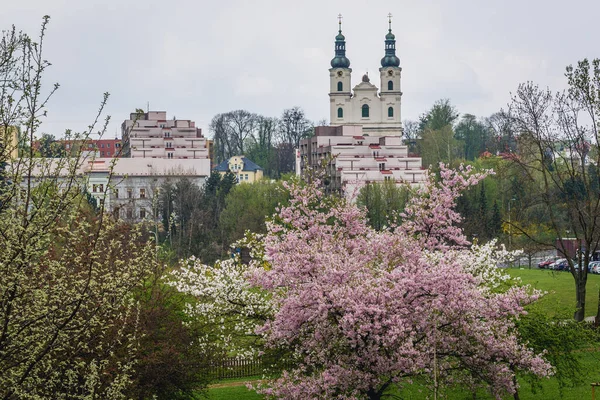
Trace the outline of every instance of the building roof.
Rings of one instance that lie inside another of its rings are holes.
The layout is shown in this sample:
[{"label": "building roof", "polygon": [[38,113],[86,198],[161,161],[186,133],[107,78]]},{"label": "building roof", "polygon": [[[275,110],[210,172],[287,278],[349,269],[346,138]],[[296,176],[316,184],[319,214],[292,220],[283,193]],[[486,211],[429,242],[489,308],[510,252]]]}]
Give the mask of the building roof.
[{"label": "building roof", "polygon": [[[262,168],[250,160],[243,156],[241,158],[243,162],[243,166],[242,171],[252,171],[254,172],[259,170],[263,170]],[[220,163],[220,164],[213,168],[214,171],[223,172],[227,172],[229,169],[229,163],[230,159],[229,159]]]}]

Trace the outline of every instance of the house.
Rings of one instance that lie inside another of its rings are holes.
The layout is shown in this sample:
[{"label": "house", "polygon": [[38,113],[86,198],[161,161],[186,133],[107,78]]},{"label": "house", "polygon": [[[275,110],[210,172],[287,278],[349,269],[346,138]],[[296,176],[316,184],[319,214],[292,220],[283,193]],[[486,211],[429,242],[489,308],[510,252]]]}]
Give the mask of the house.
[{"label": "house", "polygon": [[244,156],[234,156],[229,159],[222,162],[213,169],[223,175],[229,171],[234,174],[239,182],[253,183],[263,178],[263,169],[259,166]]}]

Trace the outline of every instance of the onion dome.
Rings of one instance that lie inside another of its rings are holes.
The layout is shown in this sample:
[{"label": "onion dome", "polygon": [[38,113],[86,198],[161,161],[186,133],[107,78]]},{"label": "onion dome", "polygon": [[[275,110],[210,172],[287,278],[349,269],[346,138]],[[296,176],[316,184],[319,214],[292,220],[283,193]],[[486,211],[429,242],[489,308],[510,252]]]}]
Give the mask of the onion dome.
[{"label": "onion dome", "polygon": [[387,34],[385,38],[385,56],[381,60],[381,67],[399,67],[400,63],[400,59],[396,56],[395,41],[395,36],[392,32],[391,25],[391,14],[389,14],[389,29]]},{"label": "onion dome", "polygon": [[339,27],[338,34],[335,38],[335,56],[330,63],[332,68],[349,68],[350,64],[350,60],[346,57],[345,52],[345,38],[342,33],[341,24],[341,15],[339,15]]}]

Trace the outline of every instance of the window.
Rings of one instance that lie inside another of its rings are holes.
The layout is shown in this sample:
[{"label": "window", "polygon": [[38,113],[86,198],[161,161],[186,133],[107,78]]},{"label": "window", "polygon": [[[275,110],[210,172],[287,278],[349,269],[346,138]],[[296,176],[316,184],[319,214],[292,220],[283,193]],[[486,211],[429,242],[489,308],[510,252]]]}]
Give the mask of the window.
[{"label": "window", "polygon": [[169,152],[171,153],[167,153],[167,158],[169,159],[173,159],[173,153]]},{"label": "window", "polygon": [[245,174],[245,180],[248,181],[249,179],[249,175],[247,174]]},{"label": "window", "polygon": [[342,82],[338,82],[337,85],[337,91],[341,92],[342,90],[343,92],[343,84]]},{"label": "window", "polygon": [[388,110],[388,117],[393,117],[394,115],[394,111],[393,107],[389,107]]},{"label": "window", "polygon": [[93,193],[97,192],[98,186],[99,185],[93,184],[92,187],[92,192],[95,192]]},{"label": "window", "polygon": [[127,198],[131,199],[133,196],[133,190],[130,188],[128,188],[127,191]]},{"label": "window", "polygon": [[146,216],[146,211],[145,209],[141,209],[140,212],[139,217],[140,215],[140,219],[144,219]]},{"label": "window", "polygon": [[146,195],[145,188],[140,188],[140,190],[139,197],[142,198],[146,198]]},{"label": "window", "polygon": [[392,91],[393,89],[393,81],[389,80],[391,81],[388,81],[388,91]]},{"label": "window", "polygon": [[169,131],[164,131],[164,137],[170,138],[171,136],[171,132]]},{"label": "window", "polygon": [[367,104],[363,104],[365,105],[362,105],[362,118],[369,118],[369,106]]},{"label": "window", "polygon": [[89,143],[88,146],[88,148],[93,148],[93,144],[91,143]]},{"label": "window", "polygon": [[343,110],[341,107],[337,109],[337,117],[339,118],[343,118]]},{"label": "window", "polygon": [[108,148],[110,148],[110,143],[107,143],[106,146]]},{"label": "window", "polygon": [[115,146],[117,148],[121,147],[121,144],[120,143],[116,143]]},{"label": "window", "polygon": [[385,170],[385,163],[379,163],[379,169],[380,171]]},{"label": "window", "polygon": [[99,147],[104,148],[104,144],[100,144],[102,145]]},{"label": "window", "polygon": [[101,151],[101,157],[104,157],[105,154],[104,151]]},{"label": "window", "polygon": [[113,190],[114,196],[117,200],[119,197],[119,190],[117,189],[115,189]]},{"label": "window", "polygon": [[133,217],[133,211],[131,209],[127,209],[126,215],[128,219],[132,219]]},{"label": "window", "polygon": [[385,176],[384,179],[386,181],[391,181],[392,179],[392,177],[390,176]]},{"label": "window", "polygon": [[106,153],[107,158],[108,157],[112,156],[111,155],[111,154],[108,150]]},{"label": "window", "polygon": [[165,142],[166,149],[167,148],[172,148],[172,142]]}]

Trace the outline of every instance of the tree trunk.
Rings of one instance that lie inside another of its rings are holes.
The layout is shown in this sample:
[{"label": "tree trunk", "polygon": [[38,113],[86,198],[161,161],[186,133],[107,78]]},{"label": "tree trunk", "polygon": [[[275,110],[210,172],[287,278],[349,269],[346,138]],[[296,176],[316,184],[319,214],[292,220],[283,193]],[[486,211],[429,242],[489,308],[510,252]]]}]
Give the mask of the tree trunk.
[{"label": "tree trunk", "polygon": [[600,326],[600,289],[599,287],[598,296],[599,301],[598,306],[597,313],[595,319],[594,324],[596,328],[599,326]]},{"label": "tree trunk", "polygon": [[510,368],[513,373],[513,384],[515,388],[515,391],[513,395],[513,399],[516,400],[520,400],[520,398],[518,388],[518,384],[516,374],[516,368],[511,364]]},{"label": "tree trunk", "polygon": [[580,274],[575,274],[576,294],[576,309],[574,315],[574,319],[579,322],[583,321],[585,317],[586,288],[587,277],[583,273],[579,276],[576,276]]},{"label": "tree trunk", "polygon": [[380,391],[377,391],[373,389],[369,389],[368,393],[367,391],[367,396],[369,400],[380,400],[382,396],[381,395]]}]

